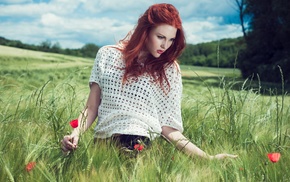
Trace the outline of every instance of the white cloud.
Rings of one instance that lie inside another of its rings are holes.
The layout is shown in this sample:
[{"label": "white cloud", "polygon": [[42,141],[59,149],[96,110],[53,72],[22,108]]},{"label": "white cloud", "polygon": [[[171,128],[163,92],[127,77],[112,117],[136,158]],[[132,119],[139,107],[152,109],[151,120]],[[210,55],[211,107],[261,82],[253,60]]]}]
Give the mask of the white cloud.
[{"label": "white cloud", "polygon": [[35,17],[40,16],[45,13],[53,13],[61,15],[67,15],[72,14],[79,4],[77,1],[73,1],[65,3],[66,2],[59,2],[59,0],[57,1],[53,1],[50,3],[37,3],[19,4],[5,5],[0,6],[0,16],[17,17]]},{"label": "white cloud", "polygon": [[62,18],[57,16],[57,15],[50,13],[45,13],[47,14],[43,14],[41,17],[41,23],[45,26],[56,26],[54,25],[60,26],[64,23],[63,22]]},{"label": "white cloud", "polygon": [[22,3],[30,3],[34,1],[30,0],[0,0],[0,4],[3,3],[11,4]]},{"label": "white cloud", "polygon": [[142,10],[145,6],[146,8],[150,5],[149,1],[145,0],[137,0],[139,1],[133,0],[128,0],[124,1],[118,0],[109,0],[111,1],[105,0],[93,0],[95,1],[89,0],[84,0],[86,1],[83,5],[85,9],[91,11],[89,12],[98,13],[110,11],[119,12],[124,12],[129,13],[133,11],[137,8],[138,9],[140,10],[140,7]]},{"label": "white cloud", "polygon": [[219,23],[223,21],[221,17],[207,17],[209,18],[203,20],[201,19],[197,20],[193,20],[186,22],[183,24],[187,38],[187,42],[193,44],[203,42],[208,42],[214,40],[219,40],[225,38],[233,38],[238,37],[242,35],[240,26],[237,24],[229,24],[225,25]]}]

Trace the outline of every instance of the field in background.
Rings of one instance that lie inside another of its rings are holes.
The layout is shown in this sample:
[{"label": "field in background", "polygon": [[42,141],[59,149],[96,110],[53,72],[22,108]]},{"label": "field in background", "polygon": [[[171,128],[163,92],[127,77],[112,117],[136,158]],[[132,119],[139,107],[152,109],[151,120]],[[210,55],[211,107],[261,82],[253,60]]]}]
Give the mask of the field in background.
[{"label": "field in background", "polygon": [[[175,147],[160,138],[154,141],[150,147],[133,158],[124,155],[108,142],[102,141],[93,142],[93,128],[81,137],[80,148],[67,156],[62,155],[58,144],[63,135],[71,131],[69,121],[77,117],[84,105],[88,94],[88,82],[93,60],[55,54],[38,52],[0,46],[0,172],[0,181],[289,181],[290,157],[289,153],[290,137],[289,131],[290,111],[290,99],[282,83],[276,87],[264,87],[263,84],[241,79],[239,70],[181,66],[183,76],[184,94],[182,104],[182,113],[185,130],[184,134],[194,143],[210,154],[225,152],[238,154],[239,158],[235,160],[213,161],[202,160],[197,158],[190,159],[181,152],[177,151]],[[266,155],[272,152],[280,152],[282,156],[278,163],[271,163]],[[25,168],[29,162],[35,162],[35,168],[28,172]]]}]

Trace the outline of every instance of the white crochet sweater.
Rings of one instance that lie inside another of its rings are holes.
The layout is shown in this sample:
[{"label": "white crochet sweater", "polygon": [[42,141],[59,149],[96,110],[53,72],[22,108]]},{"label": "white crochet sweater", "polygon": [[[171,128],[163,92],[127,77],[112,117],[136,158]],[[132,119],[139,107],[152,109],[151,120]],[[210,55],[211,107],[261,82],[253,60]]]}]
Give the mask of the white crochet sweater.
[{"label": "white crochet sweater", "polygon": [[166,75],[170,85],[170,89],[165,85],[166,94],[161,88],[158,83],[153,83],[151,77],[146,74],[139,77],[137,81],[132,81],[122,85],[122,81],[124,70],[125,65],[120,51],[112,46],[106,46],[99,49],[95,59],[90,78],[90,83],[94,82],[98,84],[101,90],[101,103],[98,112],[98,121],[95,130],[95,137],[100,138],[108,138],[115,134],[124,134],[145,136],[153,139],[161,134],[161,126],[170,126],[182,132],[183,130],[181,114],[181,105],[182,85],[181,76],[178,64],[174,64],[166,69]]}]

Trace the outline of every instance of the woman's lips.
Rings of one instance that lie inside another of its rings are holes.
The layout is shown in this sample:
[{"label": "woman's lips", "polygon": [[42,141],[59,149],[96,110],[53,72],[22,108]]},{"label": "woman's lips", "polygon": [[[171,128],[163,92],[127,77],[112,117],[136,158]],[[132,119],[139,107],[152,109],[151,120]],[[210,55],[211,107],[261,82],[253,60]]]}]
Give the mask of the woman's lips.
[{"label": "woman's lips", "polygon": [[161,54],[165,51],[161,50],[157,50],[158,55],[159,54]]}]

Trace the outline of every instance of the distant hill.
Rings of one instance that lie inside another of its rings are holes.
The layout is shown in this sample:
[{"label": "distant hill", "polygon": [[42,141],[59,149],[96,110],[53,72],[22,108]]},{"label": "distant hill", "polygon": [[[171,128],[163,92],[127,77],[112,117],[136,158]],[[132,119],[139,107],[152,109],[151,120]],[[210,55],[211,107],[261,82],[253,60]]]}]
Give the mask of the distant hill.
[{"label": "distant hill", "polygon": [[56,69],[60,69],[76,67],[80,67],[80,66],[84,67],[86,66],[91,67],[93,63],[93,59],[84,58],[80,57],[66,55],[55,53],[49,53],[43,52],[24,49],[0,45],[0,73],[4,73],[8,71],[19,70],[23,69],[26,70],[33,70]]},{"label": "distant hill", "polygon": [[63,49],[59,43],[52,44],[50,41],[44,41],[38,45],[25,44],[18,40],[10,40],[0,36],[0,45],[8,46],[10,47],[14,47],[31,50],[46,52],[56,53],[60,53],[62,54],[76,56],[81,57],[94,58],[99,48],[100,47],[92,43],[88,43],[83,46],[82,48],[76,49],[69,49],[67,48]]}]

